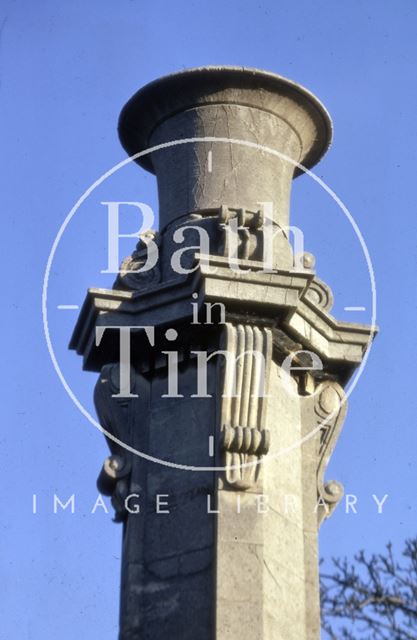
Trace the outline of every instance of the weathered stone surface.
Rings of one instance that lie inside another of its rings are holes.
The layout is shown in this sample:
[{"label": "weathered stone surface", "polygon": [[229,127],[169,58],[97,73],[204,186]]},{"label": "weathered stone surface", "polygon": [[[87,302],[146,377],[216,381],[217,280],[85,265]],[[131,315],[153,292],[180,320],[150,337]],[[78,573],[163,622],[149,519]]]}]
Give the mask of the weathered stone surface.
[{"label": "weathered stone surface", "polygon": [[[309,167],[319,160],[330,142],[331,128],[329,116],[318,100],[303,88],[272,74],[240,68],[212,68],[187,71],[154,82],[137,93],[122,111],[119,127],[122,143],[131,155],[154,145],[168,145],[137,161],[158,175],[161,230],[141,239],[135,252],[124,261],[113,290],[90,289],[70,344],[83,356],[85,369],[100,371],[95,398],[100,422],[108,432],[111,455],[100,475],[99,488],[111,495],[117,519],[123,522],[120,640],[154,639],[165,640],[319,640],[320,626],[318,591],[317,538],[319,524],[333,511],[343,490],[337,482],[325,483],[324,472],[345,417],[343,387],[361,360],[373,332],[368,326],[338,322],[331,314],[332,292],[314,273],[314,259],[307,254],[296,264],[288,241],[289,203],[292,178],[299,172],[282,154]],[[131,335],[131,397],[119,398],[119,330],[108,328],[97,345],[96,327],[155,327],[155,344],[151,346],[142,328]],[[186,253],[185,264],[194,270],[180,276],[170,264],[176,245],[174,236],[188,226],[183,246],[195,247]],[[178,351],[178,397],[166,397],[169,383],[166,351],[172,349]],[[266,201],[270,201],[274,234],[272,270],[265,268]],[[212,354],[218,350],[225,352],[209,359],[207,370],[207,397],[196,397],[201,353]],[[146,258],[147,237],[157,242],[159,262],[150,272],[139,272]],[[196,248],[202,229],[209,234],[210,253]],[[230,229],[237,223],[239,231],[232,262]],[[322,360],[321,369],[312,368],[307,350]],[[179,332],[174,344],[164,336],[169,327]],[[207,304],[220,303],[207,324]],[[122,442],[146,455],[142,458],[123,447]],[[299,369],[284,367],[288,356]],[[276,152],[271,155],[256,145],[266,145]],[[221,143],[200,138],[222,138]],[[149,456],[167,463],[157,465]],[[171,464],[192,466],[192,471]]]}]

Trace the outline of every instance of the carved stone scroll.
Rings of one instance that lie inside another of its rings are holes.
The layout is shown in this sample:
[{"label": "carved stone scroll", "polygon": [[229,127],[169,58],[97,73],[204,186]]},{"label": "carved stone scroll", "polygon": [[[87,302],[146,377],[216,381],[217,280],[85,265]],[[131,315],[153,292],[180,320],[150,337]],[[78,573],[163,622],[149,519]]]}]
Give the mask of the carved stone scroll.
[{"label": "carved stone scroll", "polygon": [[314,410],[317,424],[320,428],[320,436],[317,471],[318,511],[318,521],[319,525],[332,514],[343,496],[344,492],[343,486],[340,482],[333,480],[325,482],[324,477],[325,471],[339,436],[346,415],[347,407],[344,391],[338,383],[331,381],[324,381],[316,388]]},{"label": "carved stone scroll", "polygon": [[[103,366],[96,385],[94,395],[95,404],[100,423],[104,430],[121,442],[132,446],[132,428],[138,413],[137,406],[140,401],[139,397],[125,397],[119,398],[114,396],[120,392],[119,385],[120,368],[118,364],[111,364]],[[102,494],[110,496],[115,512],[114,521],[119,522],[124,521],[126,517],[125,500],[130,490],[131,480],[132,454],[112,439],[106,438],[112,455],[105,460],[97,481],[97,487]],[[131,394],[138,394],[141,378],[132,368],[130,378],[132,387]]]},{"label": "carved stone scroll", "polygon": [[226,366],[224,375],[222,405],[222,448],[224,453],[225,479],[228,486],[241,490],[247,490],[256,484],[260,471],[259,463],[263,455],[267,454],[269,449],[270,433],[265,428],[269,372],[272,353],[272,330],[252,325],[226,323]]}]

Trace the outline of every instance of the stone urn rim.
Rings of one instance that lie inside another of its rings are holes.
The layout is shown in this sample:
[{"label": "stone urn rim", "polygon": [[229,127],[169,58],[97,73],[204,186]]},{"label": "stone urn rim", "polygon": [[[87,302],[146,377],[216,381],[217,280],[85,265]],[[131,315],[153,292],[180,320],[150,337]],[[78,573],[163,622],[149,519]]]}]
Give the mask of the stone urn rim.
[{"label": "stone urn rim", "polygon": [[[137,91],[122,109],[119,119],[118,130],[121,143],[130,157],[152,146],[151,137],[156,128],[167,119],[177,114],[199,106],[226,104],[233,104],[250,107],[265,111],[280,117],[297,130],[302,142],[303,151],[299,162],[309,169],[319,161],[331,145],[333,128],[331,118],[327,110],[318,98],[306,88],[284,77],[271,72],[248,67],[226,66],[207,66],[187,69],[167,75],[150,82]],[[150,172],[155,173],[150,155],[136,159],[137,163]],[[315,128],[315,134],[311,136],[311,125]],[[296,167],[295,176],[303,172]],[[288,110],[288,99],[293,108]],[[303,126],[307,122],[310,126]]]}]

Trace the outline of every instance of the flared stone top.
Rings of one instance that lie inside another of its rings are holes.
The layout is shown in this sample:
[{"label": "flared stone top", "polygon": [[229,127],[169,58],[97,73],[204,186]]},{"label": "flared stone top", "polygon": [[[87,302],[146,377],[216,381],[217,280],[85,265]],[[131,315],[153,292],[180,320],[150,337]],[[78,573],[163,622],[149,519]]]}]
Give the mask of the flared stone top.
[{"label": "flared stone top", "polygon": [[[293,82],[272,73],[243,67],[205,67],[182,71],[154,81],[139,90],[122,109],[119,122],[119,133],[122,144],[130,156],[146,149],[178,140],[187,140],[186,143],[168,146],[136,160],[140,165],[157,175],[159,195],[161,228],[189,212],[223,205],[258,210],[260,202],[272,202],[275,221],[282,226],[288,225],[288,210],[291,179],[301,171],[291,160],[310,168],[319,161],[330,145],[332,132],[331,120],[325,108],[311,92]],[[200,139],[219,137],[218,141]],[[273,155],[274,150],[283,156]]]}]

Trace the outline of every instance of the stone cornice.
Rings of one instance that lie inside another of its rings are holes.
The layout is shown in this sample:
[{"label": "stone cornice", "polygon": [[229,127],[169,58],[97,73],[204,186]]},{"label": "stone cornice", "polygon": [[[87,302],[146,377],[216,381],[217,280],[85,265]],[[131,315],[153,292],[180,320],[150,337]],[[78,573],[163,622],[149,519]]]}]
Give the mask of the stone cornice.
[{"label": "stone cornice", "polygon": [[338,374],[344,384],[361,360],[377,330],[367,325],[337,321],[328,311],[329,296],[320,298],[309,294],[314,289],[325,290],[326,286],[315,278],[311,270],[276,270],[272,273],[263,271],[263,263],[250,260],[238,260],[236,269],[230,268],[228,259],[220,256],[199,255],[199,268],[193,273],[135,292],[103,289],[89,289],[69,346],[84,356],[84,365],[87,370],[97,370],[109,360],[104,350],[95,347],[95,326],[124,326],[129,325],[163,327],[179,324],[191,316],[192,293],[198,292],[198,304],[220,302],[225,305],[226,314],[253,314],[264,319],[267,325],[279,328],[304,349],[314,352],[321,358],[325,371]]}]

